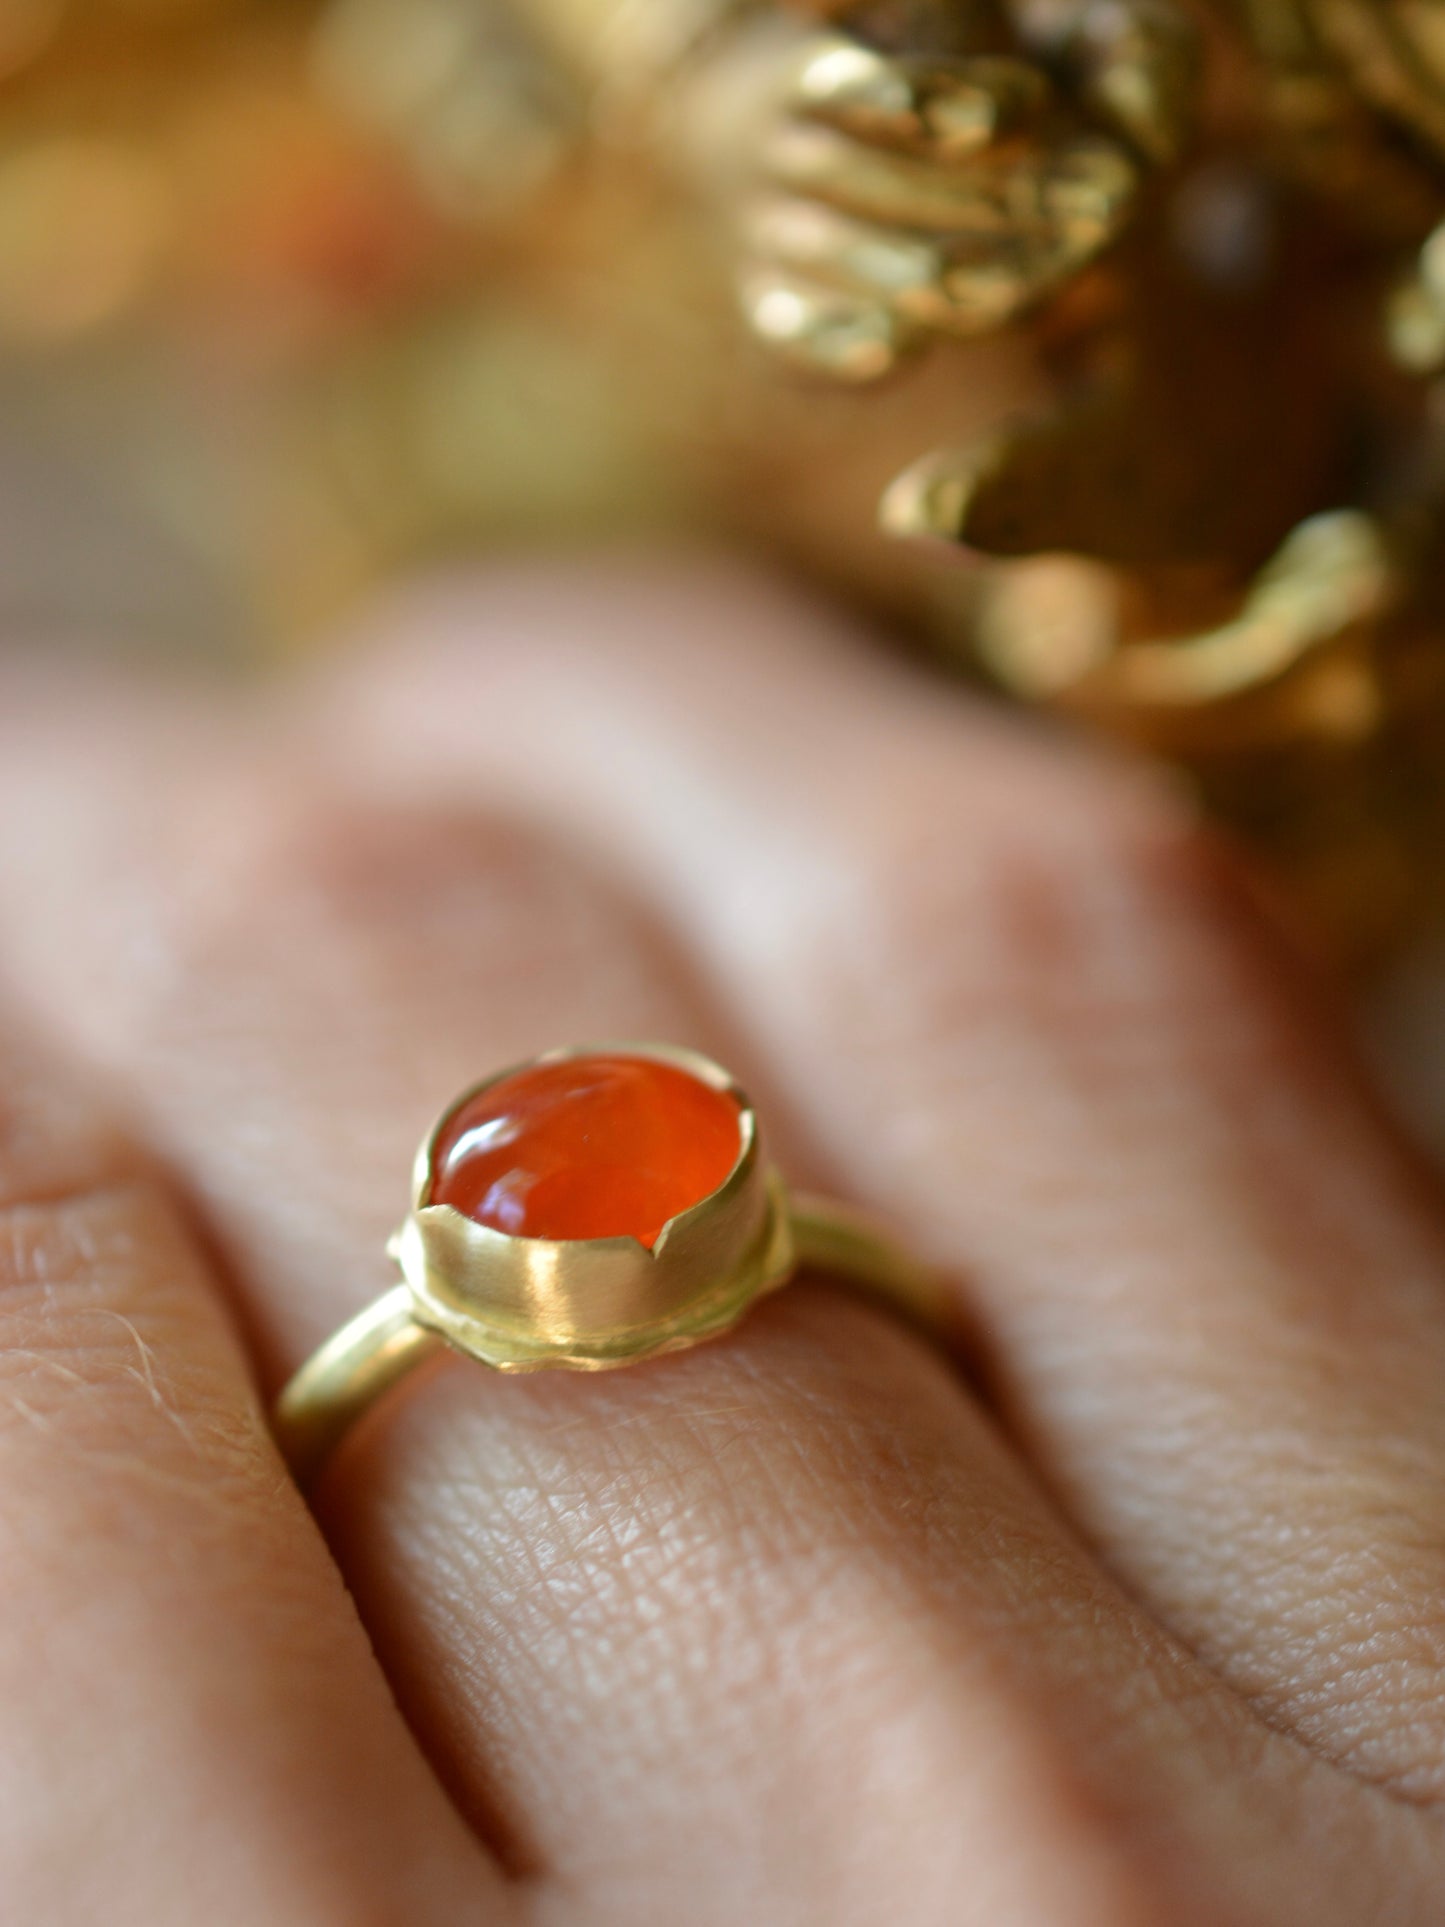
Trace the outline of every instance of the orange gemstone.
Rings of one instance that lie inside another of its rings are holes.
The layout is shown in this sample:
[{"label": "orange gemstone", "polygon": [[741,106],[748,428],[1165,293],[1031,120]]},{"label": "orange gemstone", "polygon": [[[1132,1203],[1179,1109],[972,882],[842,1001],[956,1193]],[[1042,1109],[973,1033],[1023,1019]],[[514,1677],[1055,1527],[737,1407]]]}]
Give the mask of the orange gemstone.
[{"label": "orange gemstone", "polygon": [[553,1240],[575,1240],[631,1235],[651,1249],[668,1220],[712,1194],[729,1176],[740,1152],[740,1112],[735,1099],[669,1063],[619,1054],[597,1054],[533,1066],[493,1084],[457,1108],[437,1138],[429,1203],[451,1206],[483,1225],[514,1235]]}]

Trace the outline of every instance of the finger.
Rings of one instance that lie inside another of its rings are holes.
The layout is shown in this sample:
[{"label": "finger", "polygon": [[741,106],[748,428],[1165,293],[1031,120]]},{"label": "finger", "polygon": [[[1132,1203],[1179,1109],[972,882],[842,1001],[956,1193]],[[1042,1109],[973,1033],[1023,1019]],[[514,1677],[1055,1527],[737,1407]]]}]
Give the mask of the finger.
[{"label": "finger", "polygon": [[[453,794],[493,786],[590,827],[689,926],[839,1183],[905,1222],[963,1280],[1009,1420],[1111,1565],[1270,1717],[1371,1778],[1422,1795],[1442,1790],[1445,1551],[1445,1241],[1437,1202],[1378,1117],[1298,976],[1274,953],[1239,891],[1166,795],[1140,778],[941,699],[938,690],[873,658],[792,601],[759,591],[744,619],[726,591],[680,575],[670,586],[616,574],[616,629],[606,653],[569,639],[552,584],[531,577],[418,615],[426,656],[398,650],[370,693],[413,780]],[[467,703],[437,717],[407,710],[406,689],[425,679],[484,692],[487,715],[509,744],[545,714],[550,756],[471,758]],[[478,661],[471,638],[486,631],[509,639]]]},{"label": "finger", "polygon": [[962,160],[1017,134],[1036,121],[1049,100],[1050,88],[1040,69],[1006,57],[963,60],[907,60],[885,56],[853,40],[828,37],[810,46],[802,62],[790,102],[794,111],[857,139],[944,161]]},{"label": "finger", "polygon": [[[859,144],[824,127],[795,122],[780,129],[766,147],[765,171],[772,184],[798,201],[815,200],[845,222],[844,234],[824,224],[810,238],[814,253],[832,252],[854,268],[870,255],[845,229],[885,229],[911,244],[878,265],[901,276],[892,304],[901,319],[969,335],[995,328],[1038,299],[1099,253],[1120,231],[1134,199],[1137,171],[1120,148],[1088,135],[1025,144],[962,168],[946,168]],[[933,280],[920,279],[921,262],[931,253],[941,266]]]},{"label": "finger", "polygon": [[918,300],[937,288],[944,272],[944,259],[936,246],[909,234],[858,222],[810,200],[781,196],[765,198],[747,209],[743,237],[752,260],[814,276],[822,286],[886,304]]},{"label": "finger", "polygon": [[768,142],[761,160],[766,178],[788,192],[810,195],[859,219],[929,234],[965,236],[1000,248],[1020,234],[1066,235],[1079,261],[1102,246],[1120,230],[1137,189],[1137,171],[1120,149],[1104,139],[1083,135],[972,165],[948,168],[863,145],[827,127],[798,122],[782,124]]},{"label": "finger", "polygon": [[333,1467],[322,1510],[413,1720],[430,1733],[457,1784],[485,1793],[519,1863],[552,1872],[578,1899],[582,1919],[885,1921],[992,1927],[998,1922],[1143,1923],[1267,1919],[1286,1887],[1301,1919],[1353,1927],[1378,1897],[1380,1865],[1394,1867],[1402,1907],[1429,1897],[1426,1815],[1355,1800],[1356,1789],[1271,1736],[1246,1731],[1238,1708],[1128,1604],[1063,1529],[954,1377],[879,1313],[812,1287],[794,1286],[718,1344],[628,1373],[487,1382],[461,1367],[390,1409]]},{"label": "finger", "polygon": [[801,274],[784,265],[764,264],[745,272],[738,292],[750,331],[763,346],[803,374],[862,387],[891,375],[905,354],[916,345],[916,331],[903,320],[892,305],[872,295],[830,285],[805,269]]},{"label": "finger", "polygon": [[174,1208],[127,1147],[6,1040],[0,1125],[0,1765],[0,1885],[6,1918],[69,1927],[100,1920],[173,1923],[388,1917],[442,1922],[464,1904],[502,1920],[498,1878],[445,1801],[396,1714],[335,1570],[281,1469],[213,1285]]},{"label": "finger", "polygon": [[[743,228],[751,264],[743,282],[744,309],[756,334],[774,350],[800,360],[800,348],[813,356],[814,371],[848,379],[877,379],[926,325],[968,335],[993,329],[1036,296],[1043,281],[1058,272],[1057,256],[1049,249],[1030,250],[1012,238],[996,250],[990,245],[966,260],[964,250],[850,218],[812,200],[769,196],[752,208]],[[851,346],[847,357],[838,352],[839,339],[871,347]]]},{"label": "finger", "polygon": [[[1191,1871],[1217,1853],[1211,1828],[1239,1813],[1229,1774],[1241,1744],[1258,1760],[1251,1806],[1286,1840],[1302,1788],[1338,1807],[1285,1750],[1242,1732],[1239,1710],[1129,1606],[1068,1536],[942,1362],[876,1312],[800,1290],[717,1346],[608,1380],[500,1381],[460,1363],[375,1418],[334,1465],[322,1502],[397,1693],[458,1798],[560,1905],[587,1919],[883,1918],[897,1900],[899,1841],[910,1846],[918,1918],[954,1919],[978,1848],[1046,1805],[1055,1852],[1010,1851],[972,1918],[1189,1919]],[[592,875],[524,830],[364,801],[319,803],[310,777],[280,795],[274,770],[268,789],[281,822],[261,833],[257,790],[244,791],[244,857],[222,851],[204,788],[192,791],[181,834],[128,860],[160,871],[150,899],[133,874],[131,958],[87,934],[90,892],[16,894],[28,928],[16,960],[38,1005],[128,1083],[154,1130],[193,1181],[278,1352],[364,1270],[401,1188],[415,1118],[479,1068],[559,1035],[653,1029],[713,1041],[666,952]],[[75,810],[70,876],[118,870],[126,811],[103,781],[108,807]],[[98,779],[93,760],[50,739],[42,762],[73,796]],[[1359,1856],[1380,1819],[1341,1812],[1338,1840]],[[163,785],[163,759],[142,745],[136,782]],[[1346,1866],[1324,1855],[1321,1878],[1358,1895]],[[1263,1841],[1241,1885],[1276,1877]],[[1150,1845],[1164,1833],[1179,1847],[1166,1869]],[[47,817],[29,788],[29,843]],[[331,1224],[313,1221],[320,1184]]]}]

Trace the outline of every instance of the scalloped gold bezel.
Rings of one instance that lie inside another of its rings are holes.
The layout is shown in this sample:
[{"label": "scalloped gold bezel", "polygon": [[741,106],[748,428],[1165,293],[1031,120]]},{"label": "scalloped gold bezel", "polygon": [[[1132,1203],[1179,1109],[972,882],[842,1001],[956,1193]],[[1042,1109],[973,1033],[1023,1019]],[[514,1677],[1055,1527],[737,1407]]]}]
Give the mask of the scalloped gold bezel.
[{"label": "scalloped gold bezel", "polygon": [[[412,1208],[388,1246],[410,1290],[415,1320],[470,1356],[504,1372],[556,1367],[598,1371],[690,1345],[729,1329],[762,1294],[784,1283],[794,1268],[793,1240],[784,1186],[765,1163],[757,1119],[747,1096],[722,1067],[697,1053],[678,1048],[628,1042],[557,1049],[487,1077],[451,1103],[426,1138],[414,1163]],[[503,1079],[532,1066],[608,1052],[665,1061],[733,1097],[739,1106],[740,1146],[736,1164],[719,1189],[668,1222],[651,1251],[633,1237],[556,1241],[513,1236],[480,1225],[451,1207],[429,1205],[438,1135],[459,1106]]]}]

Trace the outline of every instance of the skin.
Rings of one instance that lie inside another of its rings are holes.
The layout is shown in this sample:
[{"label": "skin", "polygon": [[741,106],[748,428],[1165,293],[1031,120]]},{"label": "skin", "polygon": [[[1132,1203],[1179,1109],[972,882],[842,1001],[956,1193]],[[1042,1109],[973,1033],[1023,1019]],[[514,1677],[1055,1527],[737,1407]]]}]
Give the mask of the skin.
[{"label": "skin", "polygon": [[[139,1923],[908,1923],[908,1927],[1426,1927],[1445,1894],[1445,1215],[1355,1073],[1325,998],[1248,883],[1158,781],[948,695],[784,591],[716,567],[618,565],[508,572],[419,592],[327,670],[254,699],[11,664],[0,701],[0,905],[6,1021],[0,1057],[0,1894],[15,1921]],[[973,1338],[955,1363],[826,1279],[796,1284],[717,1344],[615,1375],[504,1380],[451,1360],[371,1416],[304,1506],[267,1440],[262,1403],[312,1344],[389,1279],[382,1250],[424,1125],[474,1075],[559,1041],[661,1036],[720,1055],[752,1088],[786,1169],[885,1213],[948,1271]]]}]

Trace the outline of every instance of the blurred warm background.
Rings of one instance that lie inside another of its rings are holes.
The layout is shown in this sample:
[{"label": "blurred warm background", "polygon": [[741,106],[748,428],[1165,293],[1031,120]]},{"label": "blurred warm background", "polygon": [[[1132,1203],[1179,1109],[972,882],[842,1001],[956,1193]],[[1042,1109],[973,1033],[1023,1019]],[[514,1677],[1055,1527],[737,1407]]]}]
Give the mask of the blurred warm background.
[{"label": "blurred warm background", "polygon": [[581,283],[611,273],[577,145],[583,103],[501,8],[461,0],[0,0],[0,607],[7,630],[100,635],[134,647],[276,654],[311,642],[383,572],[491,543],[632,531],[670,521],[681,512],[588,333]]},{"label": "blurred warm background", "polygon": [[963,679],[1060,710],[1166,758],[1271,863],[1326,948],[1354,973],[1369,1029],[1409,1105],[1445,1145],[1445,595],[1445,45],[1438,8],[1405,0],[816,0],[0,0],[0,627],[19,642],[264,666],[325,645],[385,579],[447,560],[540,545],[689,539],[741,543],[875,614],[887,645],[928,653],[946,703]]}]

